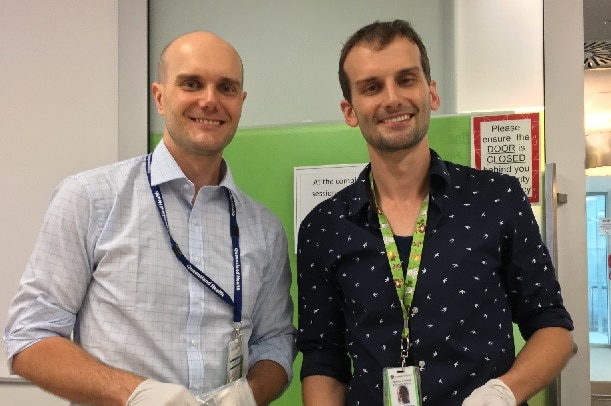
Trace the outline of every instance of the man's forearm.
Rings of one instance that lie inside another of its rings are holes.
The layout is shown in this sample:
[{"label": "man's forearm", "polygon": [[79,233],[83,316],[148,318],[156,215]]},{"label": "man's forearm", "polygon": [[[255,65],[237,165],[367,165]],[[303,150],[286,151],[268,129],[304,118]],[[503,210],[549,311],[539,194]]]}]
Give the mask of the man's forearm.
[{"label": "man's forearm", "polygon": [[573,342],[572,335],[568,330],[558,327],[551,327],[538,330],[529,338],[519,353],[511,369],[499,378],[510,388],[514,395],[518,404],[522,403],[549,384],[561,371],[573,354]]},{"label": "man's forearm", "polygon": [[41,340],[14,356],[12,364],[13,370],[19,375],[46,390],[56,395],[74,402],[99,406],[124,406],[131,393],[144,378],[131,373],[110,367],[96,360],[70,340],[59,337],[52,337]]},{"label": "man's forearm", "polygon": [[313,375],[303,379],[302,384],[303,406],[344,406],[346,403],[347,385],[329,376]]},{"label": "man's forearm", "polygon": [[288,377],[286,372],[280,364],[270,360],[262,360],[255,363],[249,370],[246,377],[252,389],[255,400],[259,406],[266,405],[277,398],[288,383]]}]

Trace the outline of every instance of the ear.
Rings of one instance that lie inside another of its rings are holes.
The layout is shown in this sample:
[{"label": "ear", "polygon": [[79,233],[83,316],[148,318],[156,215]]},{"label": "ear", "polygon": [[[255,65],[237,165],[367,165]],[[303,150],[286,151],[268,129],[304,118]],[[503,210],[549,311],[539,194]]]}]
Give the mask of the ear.
[{"label": "ear", "polygon": [[435,111],[439,109],[440,105],[440,98],[437,92],[436,87],[436,82],[432,79],[431,82],[429,86],[430,90],[430,102],[431,110]]},{"label": "ear", "polygon": [[340,103],[340,107],[344,116],[344,119],[347,125],[351,127],[357,127],[359,123],[358,124],[358,119],[351,104],[351,103],[346,100],[342,100]]},{"label": "ear", "polygon": [[157,110],[160,115],[164,115],[163,102],[162,104],[163,85],[155,81],[152,85],[151,90],[156,104]]}]

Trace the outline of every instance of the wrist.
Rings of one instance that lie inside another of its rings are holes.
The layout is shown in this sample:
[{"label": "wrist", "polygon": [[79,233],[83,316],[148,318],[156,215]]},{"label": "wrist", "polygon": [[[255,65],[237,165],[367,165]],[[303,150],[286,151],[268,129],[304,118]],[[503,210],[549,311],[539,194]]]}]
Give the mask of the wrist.
[{"label": "wrist", "polygon": [[506,374],[495,379],[501,382],[511,393],[515,397],[516,404],[520,404],[528,399],[525,396],[519,393],[519,388],[520,386],[510,375]]},{"label": "wrist", "polygon": [[118,406],[126,406],[132,396],[136,391],[139,386],[144,383],[147,379],[142,377],[130,374],[127,378],[120,382],[118,390],[116,391],[117,397],[114,404]]}]

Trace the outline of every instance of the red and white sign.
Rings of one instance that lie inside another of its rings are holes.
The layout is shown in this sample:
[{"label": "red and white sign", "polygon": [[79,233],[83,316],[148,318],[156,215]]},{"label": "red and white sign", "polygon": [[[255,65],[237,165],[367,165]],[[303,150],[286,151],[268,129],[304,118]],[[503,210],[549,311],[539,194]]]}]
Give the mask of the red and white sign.
[{"label": "red and white sign", "polygon": [[530,203],[540,203],[540,174],[539,113],[529,113],[525,114],[516,114],[473,117],[472,122],[472,166],[478,169],[490,170],[511,175],[517,178],[529,199]]}]

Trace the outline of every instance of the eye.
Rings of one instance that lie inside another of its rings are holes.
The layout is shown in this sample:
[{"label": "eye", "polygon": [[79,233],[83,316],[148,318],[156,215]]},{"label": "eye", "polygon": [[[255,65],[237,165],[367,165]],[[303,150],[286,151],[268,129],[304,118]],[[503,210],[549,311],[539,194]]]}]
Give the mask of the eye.
[{"label": "eye", "polygon": [[187,80],[182,83],[182,87],[186,89],[187,90],[196,90],[200,88],[200,85],[198,81],[194,80]]},{"label": "eye", "polygon": [[231,84],[227,83],[222,83],[219,88],[222,93],[229,94],[234,94],[238,92],[238,91],[237,87]]},{"label": "eye", "polygon": [[410,76],[407,76],[399,78],[398,83],[399,84],[404,86],[409,85],[413,82],[412,77]]},{"label": "eye", "polygon": [[363,86],[362,93],[365,94],[374,94],[378,92],[380,87],[376,84],[370,84],[364,87]]}]

